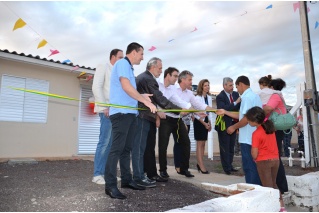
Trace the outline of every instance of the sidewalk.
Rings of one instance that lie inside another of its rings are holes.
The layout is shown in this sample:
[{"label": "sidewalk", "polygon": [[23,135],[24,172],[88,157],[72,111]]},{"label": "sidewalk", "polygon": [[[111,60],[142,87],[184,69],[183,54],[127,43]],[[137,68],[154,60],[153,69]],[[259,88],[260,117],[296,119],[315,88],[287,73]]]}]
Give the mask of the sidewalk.
[{"label": "sidewalk", "polygon": [[[208,183],[212,183],[226,186],[229,185],[239,183],[245,183],[245,179],[244,175],[243,177],[233,175],[229,175],[217,173],[213,173],[207,174],[198,173],[198,171],[193,169],[189,169],[189,171],[196,177],[192,178],[188,178],[183,175],[179,175],[175,170],[175,167],[171,166],[167,166],[167,171],[170,176],[170,178],[186,182],[191,183],[199,187],[201,187],[201,183],[207,182]],[[308,212],[307,210],[294,206],[287,206],[286,204],[286,208],[288,212]],[[159,168],[159,165],[156,166]]]}]

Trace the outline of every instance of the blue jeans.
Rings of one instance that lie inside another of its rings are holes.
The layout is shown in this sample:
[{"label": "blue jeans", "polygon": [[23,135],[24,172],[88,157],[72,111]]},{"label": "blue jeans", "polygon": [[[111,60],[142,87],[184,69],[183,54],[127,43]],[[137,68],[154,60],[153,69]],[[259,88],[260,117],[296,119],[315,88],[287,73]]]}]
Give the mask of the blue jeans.
[{"label": "blue jeans", "polygon": [[96,176],[103,175],[104,177],[106,163],[110,150],[112,142],[110,141],[112,141],[111,136],[112,138],[112,125],[110,119],[103,114],[105,113],[99,113],[100,119],[100,129],[99,142],[98,142],[95,154],[94,163],[94,177]]},{"label": "blue jeans", "polygon": [[135,138],[133,142],[132,151],[132,159],[133,175],[133,179],[136,180],[140,180],[144,179],[144,153],[145,151],[148,134],[150,127],[150,121],[137,117],[137,125],[136,123],[137,128]]},{"label": "blue jeans", "polygon": [[243,169],[245,173],[245,179],[246,183],[252,184],[261,185],[261,182],[258,173],[256,164],[252,158],[251,151],[251,145],[240,143],[241,147],[242,161]]}]

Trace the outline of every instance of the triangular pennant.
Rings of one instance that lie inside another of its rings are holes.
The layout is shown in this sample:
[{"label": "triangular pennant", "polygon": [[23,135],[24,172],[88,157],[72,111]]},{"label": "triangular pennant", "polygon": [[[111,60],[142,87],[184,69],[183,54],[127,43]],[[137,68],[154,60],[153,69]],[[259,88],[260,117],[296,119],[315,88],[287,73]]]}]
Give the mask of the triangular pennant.
[{"label": "triangular pennant", "polygon": [[93,77],[93,75],[89,75],[86,80],[87,82],[91,80]]},{"label": "triangular pennant", "polygon": [[47,57],[51,57],[49,56],[57,54],[60,52],[57,50],[51,50],[50,48],[51,54]]},{"label": "triangular pennant", "polygon": [[79,66],[76,66],[72,68],[71,71],[75,71],[75,70],[79,69]]},{"label": "triangular pennant", "polygon": [[315,29],[319,26],[319,22],[317,20],[315,24]]},{"label": "triangular pennant", "polygon": [[195,30],[190,31],[193,32],[197,31],[197,30],[196,26],[194,29]]},{"label": "triangular pennant", "polygon": [[21,28],[25,26],[26,24],[20,17],[16,22],[14,26],[13,31],[19,28]]},{"label": "triangular pennant", "polygon": [[300,6],[299,2],[297,2],[293,4],[294,13],[295,11],[296,13],[296,10],[300,8]]},{"label": "triangular pennant", "polygon": [[38,49],[46,45],[47,43],[48,42],[44,39],[40,42],[39,43],[37,49]]},{"label": "triangular pennant", "polygon": [[268,6],[267,5],[266,9],[271,9],[272,8],[272,4]]},{"label": "triangular pennant", "polygon": [[71,62],[69,59],[67,59],[63,61],[62,64],[63,64]]},{"label": "triangular pennant", "polygon": [[157,48],[153,46],[151,46],[151,48],[147,50],[152,51],[153,51]]},{"label": "triangular pennant", "polygon": [[83,71],[83,72],[80,73],[78,77],[80,77],[86,74],[87,73]]}]

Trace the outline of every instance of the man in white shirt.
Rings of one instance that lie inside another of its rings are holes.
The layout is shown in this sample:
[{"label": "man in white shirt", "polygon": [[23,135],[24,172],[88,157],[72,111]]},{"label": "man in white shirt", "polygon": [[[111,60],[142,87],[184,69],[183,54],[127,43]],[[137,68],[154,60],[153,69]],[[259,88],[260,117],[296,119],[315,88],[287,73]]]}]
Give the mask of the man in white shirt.
[{"label": "man in white shirt", "polygon": [[[99,141],[96,149],[94,161],[94,172],[92,182],[99,184],[105,184],[104,175],[105,171],[105,167],[108,155],[111,145],[111,133],[112,127],[111,122],[109,118],[109,108],[107,107],[96,104],[94,108],[94,113],[99,113],[100,121],[100,130]],[[113,66],[117,60],[123,58],[123,51],[119,49],[113,49],[110,53],[110,61],[104,64],[100,64],[97,66],[93,81],[92,90],[94,96],[95,102],[105,103],[109,103],[110,83],[110,79],[111,73]]]},{"label": "man in white shirt", "polygon": [[[177,138],[177,142],[181,144],[181,164],[180,171],[177,170],[178,173],[187,177],[195,177],[187,170],[189,169],[190,147],[190,141],[186,127],[184,124],[182,119],[179,119],[179,115],[176,115],[172,113],[165,113],[165,117],[161,117],[159,131],[159,153],[160,175],[165,178],[170,177],[167,173],[167,149],[169,141],[170,134],[173,133],[174,137]],[[166,97],[174,103],[178,105],[176,100],[172,99],[173,96],[178,97],[184,101],[191,104],[194,109],[201,110],[214,110],[214,109],[196,99],[192,91],[188,90],[192,84],[192,80],[193,74],[188,71],[182,71],[177,77],[178,70],[174,68],[177,72],[168,73],[164,72],[164,87],[160,84],[160,89]],[[168,83],[175,84],[178,77],[179,88],[176,88],[173,84],[171,87]],[[166,81],[165,83],[165,79],[170,79],[173,81]]]}]

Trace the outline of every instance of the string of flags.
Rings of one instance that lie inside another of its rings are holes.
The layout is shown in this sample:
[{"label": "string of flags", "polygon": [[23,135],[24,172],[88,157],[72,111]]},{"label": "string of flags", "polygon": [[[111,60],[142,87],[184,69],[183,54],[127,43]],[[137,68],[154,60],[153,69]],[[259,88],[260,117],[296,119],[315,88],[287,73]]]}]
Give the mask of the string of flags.
[{"label": "string of flags", "polygon": [[[298,10],[296,9],[300,9],[300,5],[299,2],[295,2],[297,3],[293,3],[293,9],[295,13]],[[152,47],[147,50],[150,51],[151,51],[151,52],[157,49],[157,47],[155,46],[150,46]],[[273,5],[271,4],[267,6],[264,10],[272,9],[273,7]],[[314,30],[315,29],[317,29],[319,25],[319,22],[317,21],[316,21]],[[192,33],[198,30],[197,26],[196,28],[195,26],[194,29],[189,33]],[[168,40],[168,43],[172,42],[177,39],[173,38]],[[240,15],[238,16],[243,16],[249,13],[246,11]],[[307,10],[308,14],[310,12],[310,8],[308,6]],[[215,25],[221,22],[222,21],[219,21],[214,23]]]},{"label": "string of flags", "polygon": [[[28,24],[21,18],[19,18],[15,23],[12,31],[14,31],[21,28],[25,27]],[[48,43],[48,41],[44,39],[42,39],[38,44],[37,49],[41,48],[47,45]],[[50,58],[49,57],[60,53],[59,50],[55,49],[50,49],[50,54],[46,57]],[[67,59],[62,62],[62,64],[72,63],[70,59]],[[86,80],[88,81],[92,79],[94,77],[91,75],[87,76],[86,75]],[[71,72],[75,71],[76,70],[80,68],[78,66],[74,66],[71,70]],[[86,73],[87,72],[83,72],[77,77],[83,77]],[[36,33],[40,36],[37,32],[34,33]],[[32,28],[31,29],[34,31]]]},{"label": "string of flags", "polygon": [[[15,23],[13,29],[13,31],[17,30],[17,29],[25,27],[27,24],[23,19],[19,18]],[[48,43],[48,41],[44,39],[42,39],[39,43],[37,47],[37,49],[38,49],[47,45]],[[54,49],[50,49],[50,55],[49,53],[48,57],[61,53],[58,50]],[[299,8],[300,10],[300,6],[299,2],[295,2],[294,4],[293,2],[293,9],[295,13]],[[156,50],[158,48],[154,45],[147,50],[151,52]],[[188,33],[194,33],[199,30],[196,26]],[[273,9],[273,5],[271,4],[264,9],[262,10],[266,10]],[[67,59],[63,61],[62,64],[71,63],[71,60]],[[316,20],[314,29],[317,29],[319,26],[319,22],[317,21]],[[168,43],[174,42],[176,39],[174,38],[172,38],[168,40]],[[72,72],[80,68],[77,66],[76,66],[71,69]],[[242,16],[247,15],[248,13],[246,10],[244,13],[239,16]],[[84,76],[86,74],[81,73],[78,77],[80,78]],[[310,12],[310,8],[308,6],[307,10],[308,14]],[[215,22],[214,25],[218,24],[222,21],[217,21],[219,22]]]}]

